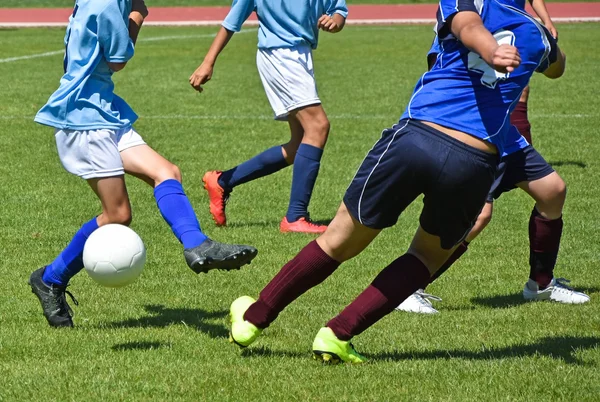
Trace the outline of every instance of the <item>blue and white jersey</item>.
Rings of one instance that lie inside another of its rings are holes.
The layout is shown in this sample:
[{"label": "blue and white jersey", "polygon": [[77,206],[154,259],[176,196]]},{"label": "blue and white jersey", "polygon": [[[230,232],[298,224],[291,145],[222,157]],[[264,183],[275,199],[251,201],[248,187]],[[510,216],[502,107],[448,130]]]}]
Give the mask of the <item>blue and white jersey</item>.
[{"label": "blue and white jersey", "polygon": [[239,32],[243,24],[254,10],[259,19],[258,48],[287,48],[299,45],[307,45],[315,49],[318,42],[318,36],[317,21],[323,14],[332,15],[336,13],[346,18],[348,11],[345,0],[234,0],[230,11],[221,25],[229,31]]},{"label": "blue and white jersey", "polygon": [[[543,72],[557,57],[556,43],[547,30],[530,16],[512,5],[493,0],[440,0],[437,29],[439,52],[433,68],[422,76],[402,117],[431,122],[472,135],[494,144],[502,155],[509,154],[527,146],[527,142],[516,131],[511,129],[510,116],[530,78],[534,71]],[[452,35],[446,21],[455,14],[462,11],[471,11],[479,13],[484,25],[493,35],[500,44],[509,44],[517,47],[521,57],[521,65],[511,73],[498,73],[477,54],[468,49]]]},{"label": "blue and white jersey", "polygon": [[134,46],[129,36],[128,21],[131,10],[131,0],[77,0],[75,7],[67,28],[64,42],[66,48],[64,60],[64,74],[61,79],[59,88],[53,93],[46,104],[40,109],[35,118],[36,122],[59,129],[78,130],[119,129],[130,126],[138,117],[123,99],[114,94],[114,85],[112,81],[112,72],[107,63],[122,63],[132,59],[134,52]]}]

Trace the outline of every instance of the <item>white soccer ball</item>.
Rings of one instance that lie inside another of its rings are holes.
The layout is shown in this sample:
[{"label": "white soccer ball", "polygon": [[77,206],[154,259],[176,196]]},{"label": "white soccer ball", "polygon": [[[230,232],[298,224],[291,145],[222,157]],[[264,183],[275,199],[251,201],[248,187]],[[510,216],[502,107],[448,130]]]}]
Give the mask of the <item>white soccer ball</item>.
[{"label": "white soccer ball", "polygon": [[91,278],[101,285],[109,287],[123,287],[135,281],[142,272],[146,258],[146,250],[141,238],[131,229],[125,226],[117,224],[109,224],[99,228],[92,233],[85,243],[83,254],[84,267]]}]

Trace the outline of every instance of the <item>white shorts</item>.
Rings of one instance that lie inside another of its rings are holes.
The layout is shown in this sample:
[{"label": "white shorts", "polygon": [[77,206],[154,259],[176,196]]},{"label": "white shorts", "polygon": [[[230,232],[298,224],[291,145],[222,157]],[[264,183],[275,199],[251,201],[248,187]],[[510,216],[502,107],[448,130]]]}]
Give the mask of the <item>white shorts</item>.
[{"label": "white shorts", "polygon": [[257,63],[258,71],[268,99],[274,112],[275,120],[286,120],[289,112],[302,107],[314,104],[320,104],[321,102],[318,96],[314,74],[312,56],[312,51],[309,46],[303,46],[288,48],[258,49],[257,56]]},{"label": "white shorts", "polygon": [[123,175],[124,170],[120,152],[132,147],[146,144],[140,135],[131,127],[118,130],[112,130],[108,129],[79,131],[75,130],[56,130],[55,136],[59,157],[63,166],[67,171],[84,179],[108,177]]}]

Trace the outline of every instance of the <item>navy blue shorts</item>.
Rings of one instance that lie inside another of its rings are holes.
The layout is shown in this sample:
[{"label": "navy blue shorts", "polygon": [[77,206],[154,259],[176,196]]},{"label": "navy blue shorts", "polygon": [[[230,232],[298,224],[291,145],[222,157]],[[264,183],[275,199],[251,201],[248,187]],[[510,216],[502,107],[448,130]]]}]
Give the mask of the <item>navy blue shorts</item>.
[{"label": "navy blue shorts", "polygon": [[487,202],[493,202],[493,200],[499,198],[501,194],[508,192],[517,187],[518,183],[526,181],[532,181],[544,178],[555,171],[542,156],[530,145],[525,148],[509,155],[501,159],[496,173],[496,177],[488,195]]},{"label": "navy blue shorts", "polygon": [[471,229],[483,206],[494,178],[498,161],[497,156],[476,149],[417,121],[403,120],[392,128],[384,130],[381,138],[367,155],[357,172],[344,197],[344,202],[352,216],[364,225],[374,229],[381,229],[392,226],[396,223],[400,215],[420,194],[424,194],[420,223],[425,231],[441,238],[441,246],[448,250],[463,240]]}]

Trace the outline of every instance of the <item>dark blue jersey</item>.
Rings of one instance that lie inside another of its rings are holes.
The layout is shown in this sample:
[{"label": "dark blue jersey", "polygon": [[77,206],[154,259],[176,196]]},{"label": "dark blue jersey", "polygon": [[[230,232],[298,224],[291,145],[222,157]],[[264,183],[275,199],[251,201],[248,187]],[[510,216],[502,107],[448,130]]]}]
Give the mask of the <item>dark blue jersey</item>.
[{"label": "dark blue jersey", "polygon": [[[527,143],[510,124],[510,115],[534,71],[543,72],[556,58],[556,44],[547,30],[528,14],[514,6],[513,2],[500,2],[496,0],[442,0],[438,10],[437,39],[439,51],[433,68],[424,74],[416,85],[413,95],[402,118],[407,118],[433,122],[446,127],[464,132],[494,144],[504,156],[525,147]],[[462,11],[473,11],[480,15],[484,25],[493,35],[499,44],[509,44],[517,47],[521,57],[521,65],[511,73],[498,73],[477,54],[469,50],[451,34],[447,23],[456,13]]]}]

